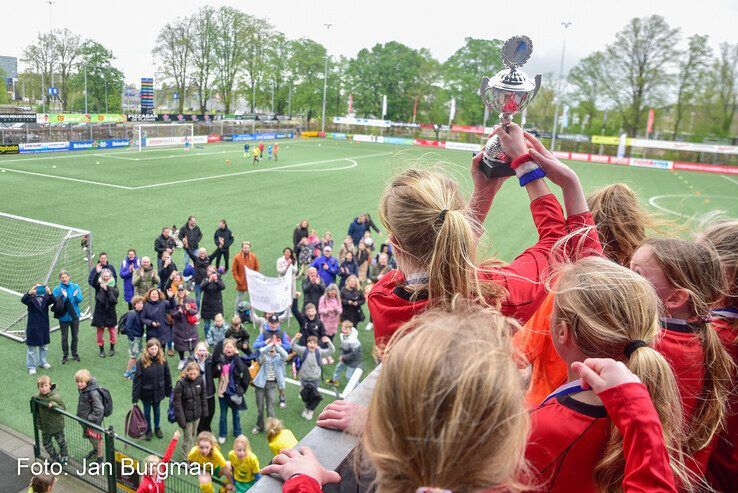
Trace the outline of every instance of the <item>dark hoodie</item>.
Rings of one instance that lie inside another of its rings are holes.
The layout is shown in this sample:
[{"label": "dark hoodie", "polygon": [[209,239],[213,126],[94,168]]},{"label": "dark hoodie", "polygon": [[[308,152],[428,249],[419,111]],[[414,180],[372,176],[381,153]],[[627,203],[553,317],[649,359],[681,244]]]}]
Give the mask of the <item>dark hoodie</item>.
[{"label": "dark hoodie", "polygon": [[95,378],[92,378],[86,387],[79,391],[79,396],[77,412],[77,416],[90,422],[98,425],[102,424],[104,413],[104,408],[102,398],[98,390],[99,388]]}]

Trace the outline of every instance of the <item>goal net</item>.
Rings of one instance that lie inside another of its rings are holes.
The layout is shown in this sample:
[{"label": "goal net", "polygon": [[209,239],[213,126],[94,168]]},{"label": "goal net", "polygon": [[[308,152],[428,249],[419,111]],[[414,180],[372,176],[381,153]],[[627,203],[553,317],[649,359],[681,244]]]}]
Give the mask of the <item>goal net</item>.
[{"label": "goal net", "polygon": [[[81,318],[89,318],[91,295],[87,281],[92,262],[91,254],[92,238],[91,232],[75,228],[36,220],[0,212],[0,334],[21,342],[25,341],[25,333],[27,317],[27,307],[21,303],[21,297],[37,283],[45,284],[51,289],[58,284],[58,277],[61,270],[68,271],[73,282],[79,285],[83,295],[83,301],[80,306]],[[58,328],[58,321],[52,318],[52,329]]]},{"label": "goal net", "polygon": [[196,138],[194,135],[194,124],[190,123],[166,123],[164,124],[142,124],[138,126],[138,147],[140,151],[146,148],[169,147],[184,147],[186,142],[191,146],[196,143],[207,143],[207,136],[197,136],[203,138]]}]

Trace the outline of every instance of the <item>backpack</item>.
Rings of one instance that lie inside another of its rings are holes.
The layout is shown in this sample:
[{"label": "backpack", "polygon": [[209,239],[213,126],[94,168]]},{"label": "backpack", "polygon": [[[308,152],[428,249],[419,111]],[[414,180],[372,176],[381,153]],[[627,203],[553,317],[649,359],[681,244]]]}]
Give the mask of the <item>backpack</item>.
[{"label": "backpack", "polygon": [[131,312],[132,311],[127,311],[121,315],[118,320],[117,325],[120,334],[125,335],[126,335],[126,325],[128,317]]},{"label": "backpack", "polygon": [[104,417],[108,417],[112,415],[113,411],[113,402],[112,397],[110,392],[107,388],[99,387],[96,389],[100,396],[104,410],[103,415]]},{"label": "backpack", "polygon": [[147,424],[143,413],[138,405],[136,403],[128,413],[125,420],[125,434],[136,439],[143,437],[145,435],[147,428]]},{"label": "backpack", "polygon": [[174,402],[174,393],[173,390],[169,397],[169,406],[167,412],[167,420],[171,423],[175,423],[177,422],[176,413]]}]

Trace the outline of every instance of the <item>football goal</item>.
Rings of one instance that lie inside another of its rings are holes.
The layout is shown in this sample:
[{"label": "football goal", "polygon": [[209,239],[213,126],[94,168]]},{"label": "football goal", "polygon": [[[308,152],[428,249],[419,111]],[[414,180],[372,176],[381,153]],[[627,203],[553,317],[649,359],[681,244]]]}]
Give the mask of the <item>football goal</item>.
[{"label": "football goal", "polygon": [[[190,123],[168,123],[163,124],[142,124],[138,126],[138,149],[162,147],[184,147],[186,141],[191,146],[195,143],[194,128],[194,124]],[[207,143],[207,136],[201,136],[204,137],[204,142],[199,142],[199,138],[197,143]]]},{"label": "football goal", "polygon": [[[47,285],[51,289],[57,285],[60,270],[68,271],[73,282],[79,284],[84,298],[80,306],[81,318],[89,318],[91,294],[87,280],[92,264],[92,236],[89,231],[0,212],[0,334],[20,342],[24,342],[27,317],[27,307],[20,302],[23,294],[27,292],[37,283]],[[58,321],[52,318],[52,329],[58,328]]]}]

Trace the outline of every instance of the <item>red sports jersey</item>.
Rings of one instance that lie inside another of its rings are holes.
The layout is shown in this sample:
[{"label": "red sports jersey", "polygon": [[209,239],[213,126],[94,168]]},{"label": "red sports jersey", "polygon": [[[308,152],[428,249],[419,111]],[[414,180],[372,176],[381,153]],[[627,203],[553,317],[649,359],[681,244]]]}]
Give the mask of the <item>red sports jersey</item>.
[{"label": "red sports jersey", "polygon": [[[136,493],[165,493],[165,482],[166,476],[162,477],[152,477],[147,475],[143,475]],[[171,459],[177,444],[177,439],[173,438],[170,442],[161,461],[163,463],[168,463]]]},{"label": "red sports jersey", "polygon": [[[721,432],[715,441],[713,450],[708,462],[707,477],[709,484],[718,491],[738,491],[738,397],[734,392],[729,401],[730,407],[725,430]],[[725,347],[736,364],[738,364],[738,319],[732,318],[713,318],[713,326]]]},{"label": "red sports jersey", "polygon": [[604,453],[610,433],[610,418],[623,436],[623,452],[625,459],[623,490],[627,492],[676,492],[675,483],[664,441],[660,422],[645,385],[638,383],[629,383],[608,390],[599,394],[604,406],[592,405],[578,401],[568,395],[552,398],[531,412],[531,432],[526,451],[526,458],[536,476],[535,480],[542,491],[581,492],[596,492],[592,477],[595,466]]},{"label": "red sports jersey", "polygon": [[284,484],[282,489],[283,493],[321,493],[322,489],[319,483],[311,477],[303,474],[289,478]]},{"label": "red sports jersey", "polygon": [[[544,282],[550,263],[550,252],[556,242],[569,232],[560,204],[553,194],[548,194],[531,202],[530,206],[533,219],[539,234],[539,239],[536,244],[527,249],[507,266],[481,268],[478,275],[482,279],[497,282],[507,290],[508,294],[501,304],[502,314],[516,318],[523,323],[532,315],[546,295]],[[404,274],[398,270],[392,270],[376,283],[367,297],[367,301],[374,325],[375,341],[379,347],[384,346],[394,332],[417,313],[423,310],[427,304],[427,297],[419,296],[415,301],[411,301],[409,292],[403,288],[405,281]]]},{"label": "red sports jersey", "polygon": [[[662,354],[672,368],[678,386],[683,408],[685,421],[687,424],[691,423],[693,414],[704,385],[704,354],[701,341],[693,326],[682,320],[664,319],[662,323],[662,333],[655,345],[655,349]],[[712,443],[703,449],[695,453],[691,458],[687,458],[686,463],[690,470],[700,477],[705,475],[708,459],[713,445]]]}]

